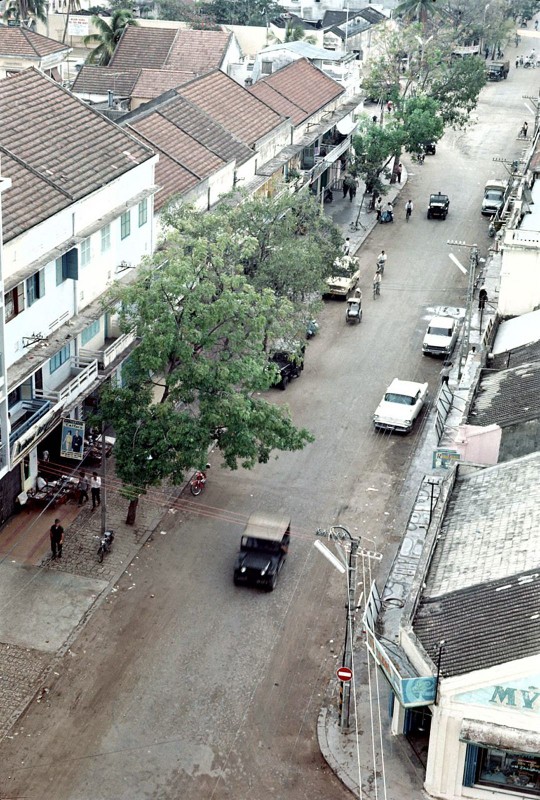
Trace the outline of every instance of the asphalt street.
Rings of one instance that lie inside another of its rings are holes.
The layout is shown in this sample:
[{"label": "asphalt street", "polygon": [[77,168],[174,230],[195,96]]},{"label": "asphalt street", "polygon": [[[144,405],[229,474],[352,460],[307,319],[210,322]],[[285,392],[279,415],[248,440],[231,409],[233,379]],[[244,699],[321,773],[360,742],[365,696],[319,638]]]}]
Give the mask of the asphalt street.
[{"label": "asphalt street", "polygon": [[[401,437],[373,431],[372,413],[393,377],[429,382],[431,397],[438,391],[440,362],[422,357],[421,343],[431,311],[438,305],[465,305],[466,279],[448,258],[451,251],[467,264],[468,250],[447,243],[450,239],[478,244],[484,256],[491,241],[479,209],[486,179],[506,175],[503,164],[493,162],[493,156],[515,158],[524,146],[515,139],[525,117],[533,124],[521,95],[537,93],[535,70],[512,70],[507,81],[486,86],[473,125],[465,132],[449,132],[423,167],[405,162],[410,174],[392,225],[377,226],[360,251],[364,316],[360,326],[346,326],[344,303],[329,300],[319,318],[321,332],[308,346],[304,373],[283,392],[272,391],[268,398],[288,405],[296,423],[310,428],[317,440],[300,453],[283,454],[250,472],[221,470],[215,456],[206,489],[187,513],[167,513],[157,534],[93,616],[64,661],[45,701],[33,705],[0,747],[0,796],[56,800],[232,799],[337,800],[351,796],[324,764],[316,742],[316,721],[339,659],[344,627],[345,587],[343,579],[312,547],[315,528],[340,522],[363,537],[364,545],[390,558],[402,533],[393,527],[406,475],[425,416],[411,436]],[[294,530],[290,555],[276,591],[270,594],[233,586],[232,569],[243,523],[254,509],[290,513]],[[440,190],[451,197],[448,220],[426,220],[429,192]],[[389,253],[380,299],[373,300],[370,291],[376,256],[382,247]],[[406,224],[404,205],[409,196],[416,206],[410,223]]]}]

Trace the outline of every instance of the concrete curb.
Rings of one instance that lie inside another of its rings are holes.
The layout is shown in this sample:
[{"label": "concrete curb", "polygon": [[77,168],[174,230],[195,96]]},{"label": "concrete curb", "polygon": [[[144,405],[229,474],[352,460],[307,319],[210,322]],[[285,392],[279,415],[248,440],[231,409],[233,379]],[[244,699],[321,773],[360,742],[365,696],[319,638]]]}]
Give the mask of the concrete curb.
[{"label": "concrete curb", "polygon": [[[317,737],[321,753],[324,759],[330,768],[338,778],[351,792],[355,797],[359,797],[359,787],[357,783],[350,778],[346,771],[341,768],[341,766],[333,754],[328,739],[328,732],[327,732],[329,712],[329,708],[322,708],[319,714],[317,722]],[[363,791],[362,794],[370,797],[368,792]]]}]

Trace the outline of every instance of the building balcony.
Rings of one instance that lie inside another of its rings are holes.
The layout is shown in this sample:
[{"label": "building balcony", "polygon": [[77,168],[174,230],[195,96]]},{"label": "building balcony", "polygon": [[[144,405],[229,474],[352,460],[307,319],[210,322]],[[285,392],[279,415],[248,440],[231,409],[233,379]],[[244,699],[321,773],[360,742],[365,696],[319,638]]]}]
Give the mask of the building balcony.
[{"label": "building balcony", "polygon": [[98,350],[80,349],[80,356],[87,359],[93,359],[97,360],[98,366],[100,372],[108,372],[111,368],[119,363],[122,355],[126,355],[129,350],[136,340],[135,332],[130,332],[114,338],[106,339],[103,347]]},{"label": "building balcony", "polygon": [[89,391],[93,384],[97,382],[99,378],[98,371],[98,360],[81,357],[71,359],[71,372],[70,377],[54,390],[36,390],[36,396],[51,401],[52,404],[59,405],[66,408],[87,391]]},{"label": "building balcony", "polygon": [[22,406],[22,412],[12,423],[12,427],[9,438],[11,446],[18,439],[28,432],[51,408],[50,400],[34,398],[36,399],[23,401]]}]

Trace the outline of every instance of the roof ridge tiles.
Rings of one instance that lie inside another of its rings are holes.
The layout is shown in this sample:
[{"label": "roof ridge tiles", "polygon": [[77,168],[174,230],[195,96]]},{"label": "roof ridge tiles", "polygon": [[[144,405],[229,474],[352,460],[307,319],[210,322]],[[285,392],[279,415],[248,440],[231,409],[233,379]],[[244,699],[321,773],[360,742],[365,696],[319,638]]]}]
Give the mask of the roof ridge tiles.
[{"label": "roof ridge tiles", "polygon": [[58,191],[71,201],[75,199],[73,195],[50,178],[41,171],[32,166],[31,164],[18,156],[6,147],[0,143],[0,151],[32,173]]}]

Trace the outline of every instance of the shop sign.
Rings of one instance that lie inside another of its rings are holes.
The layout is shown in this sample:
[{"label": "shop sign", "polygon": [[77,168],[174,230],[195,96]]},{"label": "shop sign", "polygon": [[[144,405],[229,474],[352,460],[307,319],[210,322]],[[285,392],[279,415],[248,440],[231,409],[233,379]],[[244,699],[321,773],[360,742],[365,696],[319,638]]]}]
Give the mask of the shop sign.
[{"label": "shop sign", "polygon": [[85,16],[70,15],[68,23],[68,36],[76,36],[83,37],[89,35],[89,18]]},{"label": "shop sign", "polygon": [[66,458],[70,458],[80,460],[84,457],[84,445],[85,423],[77,420],[63,419],[62,424],[61,447],[60,456]]},{"label": "shop sign", "polygon": [[433,451],[432,464],[432,469],[442,469],[447,470],[451,468],[454,464],[460,460],[461,456],[459,451],[442,448]]},{"label": "shop sign", "polygon": [[458,694],[453,697],[454,701],[469,705],[480,705],[490,707],[506,708],[513,711],[528,712],[540,714],[540,674],[520,679],[513,679],[511,684],[495,684]]},{"label": "shop sign", "polygon": [[389,681],[402,707],[416,707],[430,705],[435,701],[435,697],[437,681],[435,676],[405,676],[401,674],[399,661],[395,660],[389,652],[378,639],[374,629],[380,606],[380,596],[374,583],[366,604],[366,608],[363,618],[367,647]]}]

